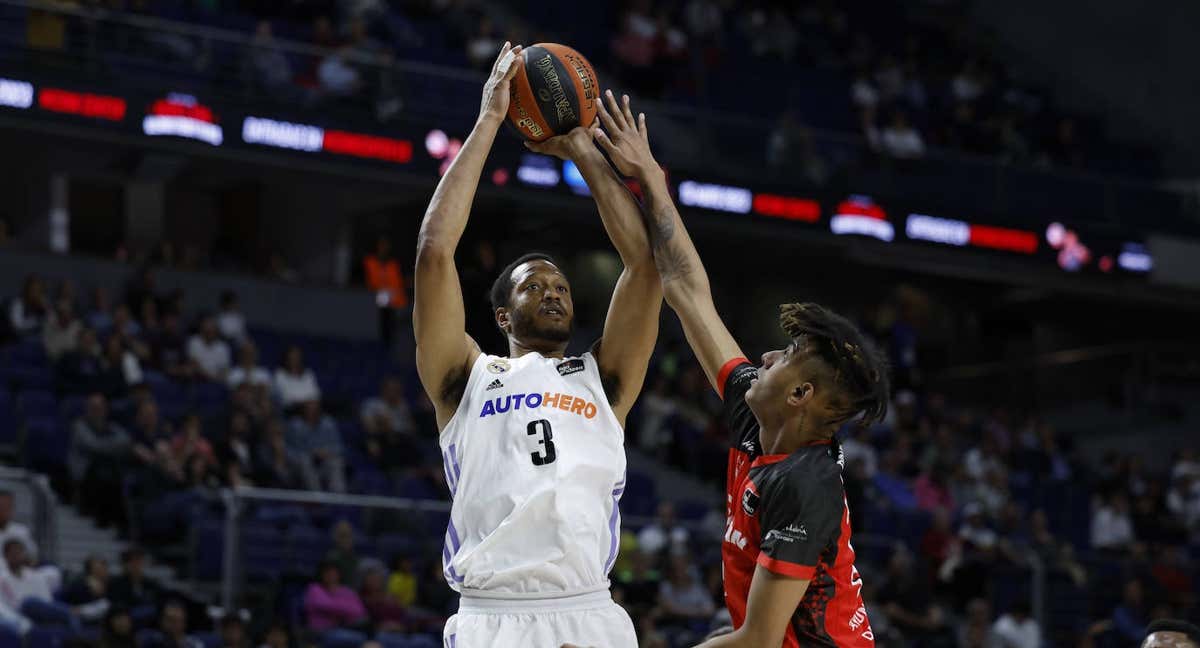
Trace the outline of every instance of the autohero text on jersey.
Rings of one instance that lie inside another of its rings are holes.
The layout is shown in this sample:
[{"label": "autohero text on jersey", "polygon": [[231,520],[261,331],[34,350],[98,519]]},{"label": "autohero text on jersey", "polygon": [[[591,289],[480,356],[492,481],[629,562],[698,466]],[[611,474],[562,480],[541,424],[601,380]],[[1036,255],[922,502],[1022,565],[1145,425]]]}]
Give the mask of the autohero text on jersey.
[{"label": "autohero text on jersey", "polygon": [[498,397],[484,402],[479,418],[506,413],[511,411],[528,410],[542,408],[555,408],[590,419],[595,417],[598,410],[596,404],[581,397],[555,392],[543,393],[520,393]]}]

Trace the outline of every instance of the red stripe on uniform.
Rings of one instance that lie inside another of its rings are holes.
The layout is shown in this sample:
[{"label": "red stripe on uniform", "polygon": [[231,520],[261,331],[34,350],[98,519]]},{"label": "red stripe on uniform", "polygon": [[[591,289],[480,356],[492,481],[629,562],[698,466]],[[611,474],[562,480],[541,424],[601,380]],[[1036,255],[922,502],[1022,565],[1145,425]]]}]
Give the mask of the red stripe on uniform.
[{"label": "red stripe on uniform", "polygon": [[749,361],[744,357],[738,357],[728,360],[720,369],[716,378],[716,386],[719,397],[724,398],[725,383],[730,373],[738,366]]},{"label": "red stripe on uniform", "polygon": [[839,535],[836,541],[837,551],[834,564],[823,566],[833,581],[834,595],[825,607],[824,622],[826,634],[841,648],[871,648],[875,647],[874,636],[867,618],[859,589],[862,583],[855,584],[854,551],[850,544],[851,531],[848,507],[843,493],[843,512]]},{"label": "red stripe on uniform", "polygon": [[801,565],[773,558],[764,553],[760,553],[757,559],[757,564],[774,573],[785,576],[805,580],[811,580],[815,572],[815,567]]}]

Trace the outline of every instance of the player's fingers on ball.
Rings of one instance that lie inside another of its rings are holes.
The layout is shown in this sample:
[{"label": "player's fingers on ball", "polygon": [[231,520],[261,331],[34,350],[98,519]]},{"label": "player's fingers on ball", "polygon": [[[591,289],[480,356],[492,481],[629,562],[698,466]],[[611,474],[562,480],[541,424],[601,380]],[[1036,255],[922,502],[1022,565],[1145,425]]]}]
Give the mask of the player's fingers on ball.
[{"label": "player's fingers on ball", "polygon": [[492,69],[492,73],[494,74],[498,68],[501,62],[510,49],[510,41],[506,41],[501,47],[495,60]]},{"label": "player's fingers on ball", "polygon": [[609,131],[614,131],[618,128],[611,114],[610,114],[605,106],[603,100],[596,100],[597,114],[604,128]]},{"label": "player's fingers on ball", "polygon": [[623,115],[620,108],[617,103],[615,96],[611,89],[606,91],[606,96],[608,103],[608,109],[615,124],[618,129],[624,129],[626,126]]}]

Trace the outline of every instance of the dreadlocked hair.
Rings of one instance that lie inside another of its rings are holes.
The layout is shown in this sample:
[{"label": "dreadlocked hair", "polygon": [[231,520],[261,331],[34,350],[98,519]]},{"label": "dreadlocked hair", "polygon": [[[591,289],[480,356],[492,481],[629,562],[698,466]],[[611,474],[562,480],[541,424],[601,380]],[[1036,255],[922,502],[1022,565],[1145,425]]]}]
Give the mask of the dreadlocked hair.
[{"label": "dreadlocked hair", "polygon": [[800,347],[823,360],[829,367],[836,392],[832,402],[835,412],[832,423],[839,424],[862,414],[860,424],[867,425],[882,419],[886,415],[890,394],[887,362],[871,342],[847,319],[815,303],[789,303],[780,305],[780,325],[784,332]]}]

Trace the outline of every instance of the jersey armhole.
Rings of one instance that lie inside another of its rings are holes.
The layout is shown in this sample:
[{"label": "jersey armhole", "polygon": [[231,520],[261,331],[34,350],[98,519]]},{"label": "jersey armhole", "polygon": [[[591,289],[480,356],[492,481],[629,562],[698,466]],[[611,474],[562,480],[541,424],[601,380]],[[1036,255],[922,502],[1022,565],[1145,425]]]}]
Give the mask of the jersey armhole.
[{"label": "jersey armhole", "polygon": [[442,430],[440,430],[438,435],[439,441],[445,437],[446,431],[451,429],[461,417],[466,416],[464,412],[469,405],[468,401],[473,389],[479,382],[481,373],[480,369],[481,363],[491,362],[493,357],[485,353],[480,353],[470,370],[468,378],[463,394],[455,411]]},{"label": "jersey armhole", "polygon": [[815,573],[815,567],[802,565],[783,560],[770,557],[765,552],[760,552],[756,562],[761,566],[775,574],[791,578],[806,580],[811,580]]},{"label": "jersey armhole", "polygon": [[726,383],[733,370],[742,364],[750,364],[747,358],[739,356],[731,359],[724,363],[719,370],[716,377],[716,390],[719,396],[723,401],[726,388]]}]

